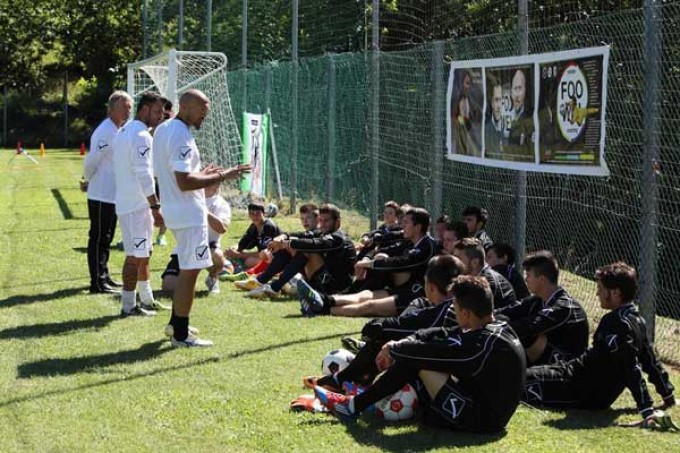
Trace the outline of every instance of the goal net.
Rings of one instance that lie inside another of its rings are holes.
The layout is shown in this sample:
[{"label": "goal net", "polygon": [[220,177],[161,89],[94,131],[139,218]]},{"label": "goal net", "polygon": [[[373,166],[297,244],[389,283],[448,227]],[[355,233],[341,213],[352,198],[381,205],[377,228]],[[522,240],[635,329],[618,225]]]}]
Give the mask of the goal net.
[{"label": "goal net", "polygon": [[227,82],[227,59],[223,53],[211,52],[193,52],[172,50],[128,65],[128,93],[136,100],[144,91],[154,91],[173,101],[174,110],[177,111],[179,97],[189,89],[198,89],[205,93],[210,100],[210,110],[200,129],[193,131],[203,164],[216,163],[226,168],[238,164],[241,157],[241,139],[232,109]]}]

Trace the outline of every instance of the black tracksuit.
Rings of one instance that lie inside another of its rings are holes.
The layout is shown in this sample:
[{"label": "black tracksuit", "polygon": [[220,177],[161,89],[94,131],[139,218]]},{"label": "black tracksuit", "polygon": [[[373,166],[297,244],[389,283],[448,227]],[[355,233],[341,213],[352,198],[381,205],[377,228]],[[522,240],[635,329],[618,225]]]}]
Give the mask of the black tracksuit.
[{"label": "black tracksuit", "polygon": [[517,301],[517,298],[512,285],[504,276],[492,269],[489,265],[485,265],[481,270],[479,275],[485,278],[488,282],[493,296],[494,308],[501,308],[516,305]]},{"label": "black tracksuit", "polygon": [[515,265],[500,264],[492,267],[492,269],[499,273],[509,281],[513,288],[518,300],[522,300],[530,295],[528,288],[521,272],[516,269]]},{"label": "black tracksuit", "polygon": [[238,251],[248,250],[256,247],[259,252],[266,248],[269,243],[272,239],[281,234],[281,230],[272,220],[266,219],[261,230],[258,230],[255,224],[251,224],[240,240],[237,247]]},{"label": "black tracksuit", "polygon": [[570,408],[604,409],[609,407],[627,387],[630,391],[641,414],[645,417],[653,412],[653,401],[649,394],[643,372],[647,373],[657,392],[666,402],[673,401],[674,388],[646,337],[646,325],[637,308],[632,302],[610,312],[602,318],[595,332],[592,347],[576,359],[554,365],[533,367],[528,370],[525,392],[523,399],[532,404]]}]

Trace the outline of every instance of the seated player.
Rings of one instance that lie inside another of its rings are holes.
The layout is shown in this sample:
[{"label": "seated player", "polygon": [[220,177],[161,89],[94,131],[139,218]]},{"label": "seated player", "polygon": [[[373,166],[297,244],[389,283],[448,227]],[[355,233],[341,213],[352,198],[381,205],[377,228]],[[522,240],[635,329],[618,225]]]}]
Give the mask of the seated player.
[{"label": "seated player", "polygon": [[462,213],[463,220],[467,225],[470,236],[480,240],[486,252],[493,242],[485,230],[489,215],[486,209],[475,206],[467,206]]},{"label": "seated player", "polygon": [[412,244],[405,249],[400,246],[395,248],[399,253],[391,257],[389,249],[384,249],[372,259],[367,257],[357,262],[355,268],[357,273],[369,269],[376,273],[386,275],[382,279],[387,280],[387,289],[367,290],[352,294],[344,294],[320,293],[302,284],[298,292],[301,303],[301,310],[304,316],[313,316],[317,314],[326,314],[355,317],[366,316],[395,316],[405,309],[410,302],[424,295],[424,275],[429,261],[434,255],[435,244],[428,232],[430,218],[428,212],[422,208],[411,208],[404,216],[402,223],[404,238]]},{"label": "seated player", "polygon": [[315,395],[337,418],[347,422],[354,420],[371,405],[401,389],[406,384],[419,379],[427,391],[427,398],[420,399],[421,407],[425,409],[424,422],[441,427],[472,432],[497,432],[504,429],[519,404],[525,382],[526,366],[524,352],[517,337],[507,323],[493,319],[493,299],[488,282],[483,277],[463,276],[457,278],[453,286],[455,312],[459,327],[426,329],[402,340],[385,344],[376,359],[378,369],[385,370],[366,391],[353,397],[332,392],[320,386],[315,387]]},{"label": "seated player", "polygon": [[352,382],[364,385],[373,381],[378,372],[375,362],[376,357],[383,345],[389,341],[398,340],[405,338],[421,329],[456,325],[452,306],[452,296],[449,292],[449,288],[456,277],[464,274],[465,270],[464,264],[458,259],[452,256],[436,256],[430,260],[425,276],[425,291],[426,297],[417,299],[398,317],[374,319],[366,324],[362,330],[362,339],[365,343],[357,352],[355,359],[345,368],[332,375],[320,377],[307,377],[303,379],[303,385],[312,389],[316,384],[331,389],[339,390],[345,382]]},{"label": "seated player", "polygon": [[[226,256],[232,260],[238,259],[243,260],[245,269],[253,267],[262,259],[261,253],[273,238],[281,234],[279,227],[270,219],[265,219],[264,213],[265,209],[264,204],[257,202],[253,202],[248,205],[248,215],[252,223],[240,240],[236,247],[231,247],[225,250]],[[249,252],[243,251],[256,248],[257,252]]]},{"label": "seated player", "polygon": [[[250,277],[246,280],[238,282],[234,285],[240,289],[249,291],[245,296],[251,298],[276,297],[288,282],[302,270],[302,262],[298,260],[290,266],[294,253],[287,249],[280,249],[272,254],[272,260],[257,274]],[[319,209],[314,203],[303,204],[299,209],[300,220],[304,230],[296,233],[284,233],[273,239],[277,242],[294,238],[312,238],[324,235],[319,228]],[[269,284],[273,277],[280,273],[278,279]]]},{"label": "seated player", "polygon": [[454,255],[455,243],[469,236],[466,225],[461,221],[450,221],[445,226],[442,236],[442,254]]},{"label": "seated player", "polygon": [[643,421],[639,424],[646,426],[659,422],[659,414],[654,411],[652,399],[649,394],[643,372],[647,374],[663,401],[662,410],[675,405],[674,388],[648,340],[645,322],[639,312],[634,300],[637,292],[637,276],[634,268],[621,261],[601,267],[596,271],[597,293],[602,308],[609,311],[601,320],[595,332],[592,347],[577,358],[557,364],[529,368],[523,400],[531,404],[564,408],[575,408],[599,410],[608,408],[626,388],[631,392]]},{"label": "seated player", "polygon": [[[336,292],[344,290],[350,285],[356,260],[356,252],[353,242],[341,228],[341,212],[334,204],[322,204],[319,208],[319,231],[305,233],[297,237],[293,236],[279,235],[270,242],[268,249],[276,256],[282,256],[278,251],[286,251],[291,258],[285,266],[285,270],[291,277],[299,272],[303,274],[303,279],[298,281],[298,288],[301,281],[309,288],[323,292]],[[282,286],[286,282],[283,275],[278,280]],[[273,292],[273,282],[269,295],[276,296],[279,292]]]},{"label": "seated player", "polygon": [[448,215],[442,214],[435,222],[434,232],[434,236],[436,247],[436,255],[442,254],[444,249],[443,244],[443,237],[446,230],[446,226],[450,223],[450,219]]},{"label": "seated player", "polygon": [[[305,233],[295,233],[292,235],[301,234],[307,234],[318,229],[318,206],[312,203],[306,203],[299,207],[299,217]],[[223,281],[238,282],[246,280],[253,280],[267,269],[273,259],[269,253],[270,259],[263,259],[256,265],[246,271],[233,274],[221,274],[219,278]],[[260,286],[249,282],[247,283],[236,283],[236,287],[240,289],[250,291]]]},{"label": "seated player", "polygon": [[[384,204],[383,215],[383,223],[375,230],[366,233],[361,237],[360,241],[357,245],[358,254],[357,258],[360,260],[365,256],[379,247],[383,247],[395,241],[403,239],[401,232],[401,226],[399,222],[402,214],[400,205],[394,201],[390,200]],[[391,235],[397,232],[396,236]]]},{"label": "seated player", "polygon": [[532,295],[516,305],[500,308],[496,313],[508,318],[510,324],[520,338],[526,351],[529,364],[534,365],[555,363],[559,361],[572,359],[583,353],[587,347],[589,327],[586,313],[578,301],[569,295],[566,290],[558,285],[559,268],[556,260],[550,251],[539,251],[527,256],[523,263],[528,288]]},{"label": "seated player", "polygon": [[497,272],[504,276],[512,285],[518,300],[521,300],[529,296],[529,291],[523,276],[523,272],[516,269],[515,262],[516,251],[508,244],[499,242],[495,242],[486,252],[487,263]]},{"label": "seated player", "polygon": [[[212,266],[208,268],[208,275],[206,278],[205,283],[209,293],[215,294],[220,292],[219,283],[217,277],[219,273],[223,268],[226,261],[220,243],[221,237],[227,230],[231,222],[231,208],[225,199],[219,194],[220,184],[216,183],[204,189],[206,205],[208,210],[208,239],[212,257]],[[170,292],[174,291],[180,270],[178,256],[176,250],[173,250],[170,261],[162,275],[162,290]]]},{"label": "seated player", "polygon": [[490,285],[494,299],[494,306],[499,307],[505,307],[515,305],[517,301],[512,285],[501,275],[492,269],[486,262],[484,249],[480,240],[470,237],[460,240],[454,244],[454,255],[463,261],[466,266],[468,271],[468,275],[477,276],[481,276],[487,279]]}]

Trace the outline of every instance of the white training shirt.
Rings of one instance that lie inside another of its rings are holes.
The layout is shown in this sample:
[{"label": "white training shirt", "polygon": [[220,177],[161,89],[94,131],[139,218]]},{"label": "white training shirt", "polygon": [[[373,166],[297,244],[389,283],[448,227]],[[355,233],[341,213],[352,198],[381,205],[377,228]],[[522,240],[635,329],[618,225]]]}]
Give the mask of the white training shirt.
[{"label": "white training shirt", "polygon": [[138,120],[134,120],[124,125],[116,135],[113,141],[113,156],[116,186],[116,214],[121,215],[149,207],[148,197],[155,193],[152,159],[152,138],[146,125]]},{"label": "white training shirt", "polygon": [[84,176],[89,182],[87,192],[88,199],[109,203],[114,203],[116,190],[113,163],[113,154],[112,145],[113,139],[119,129],[110,118],[106,118],[97,126],[92,135],[90,141],[90,149],[84,161]]},{"label": "white training shirt", "polygon": [[[231,219],[231,209],[228,203],[220,194],[216,195],[205,199],[208,211],[219,219],[227,226],[229,226]],[[208,232],[208,239],[209,243],[215,242],[218,247],[220,247],[221,234],[209,227]]]},{"label": "white training shirt", "polygon": [[175,172],[186,173],[200,172],[201,164],[199,152],[194,139],[187,125],[176,117],[162,123],[156,129],[153,142],[154,168],[159,186],[163,217],[167,226],[172,229],[179,229],[207,225],[207,210],[204,189],[185,191],[181,191],[176,181]]}]

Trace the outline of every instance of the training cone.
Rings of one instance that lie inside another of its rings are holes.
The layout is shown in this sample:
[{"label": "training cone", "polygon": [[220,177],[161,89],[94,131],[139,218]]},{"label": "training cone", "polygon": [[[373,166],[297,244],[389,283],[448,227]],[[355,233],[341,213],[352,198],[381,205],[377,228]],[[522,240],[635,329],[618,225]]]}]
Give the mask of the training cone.
[{"label": "training cone", "polygon": [[23,145],[21,140],[20,139],[17,143],[16,150],[16,154],[20,154],[22,153]]},{"label": "training cone", "polygon": [[44,158],[45,154],[45,147],[43,142],[41,142],[40,145],[40,157],[43,158]]},{"label": "training cone", "polygon": [[81,142],[80,149],[80,155],[83,156],[86,154],[86,150],[85,143],[83,142]]}]

